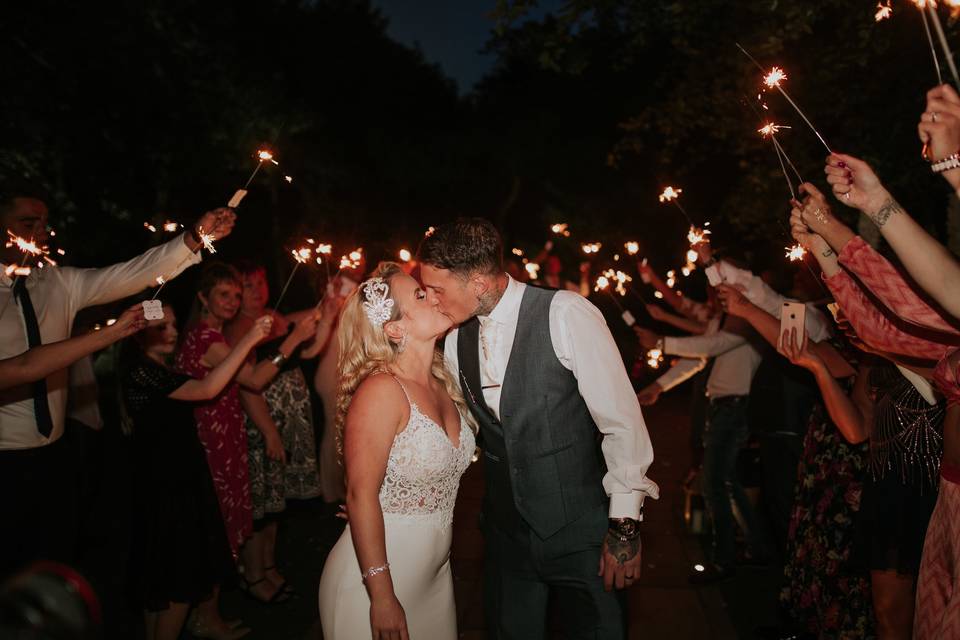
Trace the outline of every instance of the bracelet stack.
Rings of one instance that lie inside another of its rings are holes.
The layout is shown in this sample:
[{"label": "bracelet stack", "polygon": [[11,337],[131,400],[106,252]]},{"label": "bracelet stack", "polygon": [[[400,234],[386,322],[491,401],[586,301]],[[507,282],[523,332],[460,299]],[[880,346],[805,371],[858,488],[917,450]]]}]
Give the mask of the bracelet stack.
[{"label": "bracelet stack", "polygon": [[366,581],[367,579],[389,570],[390,564],[388,562],[383,565],[376,567],[370,567],[367,571],[361,573],[362,580]]},{"label": "bracelet stack", "polygon": [[935,173],[939,174],[953,169],[960,168],[960,151],[940,160],[931,163],[931,170]]}]

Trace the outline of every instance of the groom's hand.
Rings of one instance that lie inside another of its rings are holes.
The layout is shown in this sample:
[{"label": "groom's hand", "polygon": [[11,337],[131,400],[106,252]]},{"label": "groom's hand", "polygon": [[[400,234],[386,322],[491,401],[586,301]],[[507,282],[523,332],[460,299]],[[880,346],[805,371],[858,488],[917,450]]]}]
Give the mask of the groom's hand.
[{"label": "groom's hand", "polygon": [[641,570],[641,554],[642,546],[639,534],[627,539],[612,528],[607,533],[602,545],[598,575],[603,577],[605,591],[610,591],[613,587],[620,589],[631,586],[639,578]]}]

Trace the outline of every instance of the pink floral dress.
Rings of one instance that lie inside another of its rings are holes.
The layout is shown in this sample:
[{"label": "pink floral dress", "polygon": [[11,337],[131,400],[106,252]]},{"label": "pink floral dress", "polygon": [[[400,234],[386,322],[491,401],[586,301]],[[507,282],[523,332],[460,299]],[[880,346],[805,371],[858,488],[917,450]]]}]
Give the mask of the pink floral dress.
[{"label": "pink floral dress", "polygon": [[[252,532],[253,526],[248,467],[248,454],[243,412],[239,399],[239,384],[233,380],[220,394],[210,401],[198,404],[193,411],[199,438],[204,447],[232,553],[236,559],[240,546]],[[211,345],[221,342],[226,343],[224,336],[201,321],[188,331],[176,356],[176,369],[196,379],[203,379],[211,370],[200,362]]]}]

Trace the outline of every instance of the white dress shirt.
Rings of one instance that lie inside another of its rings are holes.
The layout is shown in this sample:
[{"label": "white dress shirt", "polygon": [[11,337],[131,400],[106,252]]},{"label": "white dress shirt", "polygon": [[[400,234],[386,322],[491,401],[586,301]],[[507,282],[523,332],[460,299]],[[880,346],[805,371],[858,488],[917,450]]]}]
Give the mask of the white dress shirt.
[{"label": "white dress shirt", "polygon": [[744,337],[730,332],[720,330],[710,335],[679,337],[664,337],[664,354],[678,355],[687,358],[706,358],[715,357],[714,365],[707,382],[706,391],[708,396],[714,399],[729,396],[741,396],[749,394],[753,377],[762,359],[760,352]]},{"label": "white dress shirt", "polygon": [[[748,270],[738,268],[725,261],[718,261],[717,266],[724,283],[732,285],[742,290],[748,300],[774,317],[780,319],[784,302],[790,300],[775,291],[760,278]],[[805,326],[808,337],[814,342],[820,342],[832,336],[832,324],[822,312],[810,303],[806,303]]]},{"label": "white dress shirt", "polygon": [[[639,519],[643,498],[659,498],[659,488],[645,475],[653,459],[653,450],[640,407],[623,365],[621,356],[600,311],[586,299],[574,292],[558,291],[552,300],[549,315],[551,341],[557,358],[577,378],[578,388],[597,427],[603,435],[602,451],[609,470],[602,480],[604,488],[610,498],[609,517]],[[521,304],[526,285],[508,277],[508,285],[502,297],[489,316],[479,317],[481,338],[479,346],[482,391],[485,401],[498,418],[500,414],[500,393],[516,332]],[[445,355],[450,372],[460,381],[457,349],[458,331],[454,330],[445,340]]]},{"label": "white dress shirt", "polygon": [[[85,269],[69,267],[37,268],[32,270],[25,283],[39,324],[42,343],[46,344],[69,338],[76,312],[86,307],[108,303],[135,294],[156,283],[156,278],[160,275],[169,280],[191,265],[199,262],[201,258],[187,247],[181,235],[126,262],[99,269]],[[22,385],[0,392],[0,450],[27,449],[49,444],[57,440],[63,433],[67,401],[68,369],[64,368],[46,377],[47,395],[53,426],[49,437],[42,436],[37,429],[31,384]],[[26,328],[20,305],[13,297],[13,280],[3,273],[4,264],[0,264],[0,359],[16,356],[29,349]]]},{"label": "white dress shirt", "polygon": [[[704,357],[696,358],[681,358],[656,380],[663,393],[691,378],[706,367],[709,359]],[[715,316],[707,320],[707,327],[702,336],[715,335],[719,329],[721,317]]]}]

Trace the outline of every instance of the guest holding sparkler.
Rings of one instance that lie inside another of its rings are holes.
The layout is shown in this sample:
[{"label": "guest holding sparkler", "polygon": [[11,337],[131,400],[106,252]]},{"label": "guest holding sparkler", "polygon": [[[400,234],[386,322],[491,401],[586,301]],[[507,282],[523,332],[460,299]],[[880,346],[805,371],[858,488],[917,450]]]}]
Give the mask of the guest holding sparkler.
[{"label": "guest holding sparkler", "polygon": [[[0,528],[0,575],[40,557],[70,562],[74,545],[76,523],[73,469],[62,437],[66,407],[67,371],[65,367],[36,382],[11,388],[0,394],[0,484],[21,487],[16,491],[4,491],[0,506],[6,522],[15,524]],[[228,208],[206,212],[188,232],[127,262],[99,269],[58,268],[35,268],[22,276],[7,275],[8,268],[27,264],[16,243],[0,250],[0,359],[19,355],[27,349],[68,338],[75,314],[84,307],[111,302],[136,293],[153,284],[160,273],[170,280],[191,264],[199,263],[200,229],[221,239],[230,234],[236,216]],[[7,191],[0,199],[0,227],[6,236],[29,240],[42,247],[48,242],[48,210],[42,198],[26,191]]]},{"label": "guest holding sparkler", "polygon": [[[299,364],[300,360],[316,357],[329,338],[338,301],[333,297],[327,300],[311,345],[296,351],[294,356],[282,365],[281,371],[262,393],[240,389],[240,400],[245,412],[254,533],[244,547],[244,577],[247,593],[258,599],[275,603],[285,601],[292,592],[276,567],[275,551],[278,525],[277,516],[285,510],[287,499],[309,499],[321,495],[315,448],[313,417],[309,391]],[[273,318],[272,332],[264,338],[252,358],[275,351],[293,328],[293,323],[315,313],[312,309],[286,316],[266,307],[269,291],[264,266],[246,259],[237,265],[243,284],[240,312],[226,325],[225,336],[230,344],[237,344],[249,330],[256,319],[266,314]]]},{"label": "guest holding sparkler", "polygon": [[152,322],[146,331],[123,344],[121,359],[121,384],[129,429],[133,435],[135,486],[132,571],[136,599],[144,611],[147,640],[175,640],[180,634],[191,603],[199,605],[191,631],[200,637],[239,638],[250,630],[232,627],[219,616],[215,595],[220,585],[235,575],[226,534],[204,451],[199,439],[192,412],[196,404],[215,399],[234,377],[257,342],[270,332],[271,318],[267,315],[255,320],[233,350],[201,380],[171,371],[169,362],[177,342],[176,319],[172,307],[164,306],[164,319]]}]

